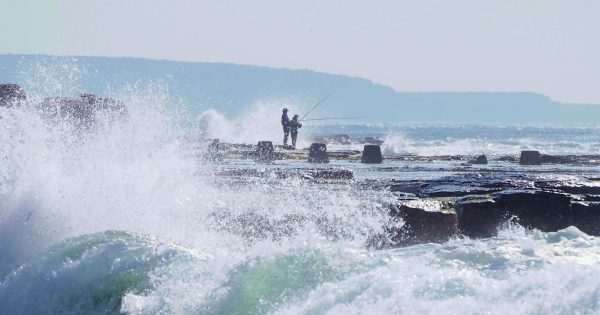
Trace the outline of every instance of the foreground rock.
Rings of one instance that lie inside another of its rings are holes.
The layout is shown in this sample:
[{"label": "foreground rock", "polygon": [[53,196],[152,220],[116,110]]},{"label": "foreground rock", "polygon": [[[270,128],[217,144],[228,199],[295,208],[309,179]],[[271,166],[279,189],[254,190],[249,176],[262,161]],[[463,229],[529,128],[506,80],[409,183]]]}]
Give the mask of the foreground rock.
[{"label": "foreground rock", "polygon": [[591,235],[600,236],[600,203],[596,202],[575,202],[571,204],[573,219],[573,225],[574,225],[586,234]]},{"label": "foreground rock", "polygon": [[498,227],[502,221],[506,219],[506,214],[493,198],[486,196],[465,196],[457,201],[455,208],[457,214],[458,228],[462,234],[474,238],[482,238],[491,237],[497,234]]},{"label": "foreground rock", "polygon": [[25,91],[19,85],[15,84],[0,84],[0,107],[10,107],[19,105],[27,100],[27,96]]},{"label": "foreground rock", "polygon": [[520,156],[519,163],[522,165],[540,165],[541,163],[541,155],[539,151],[522,151]]},{"label": "foreground rock", "polygon": [[44,118],[53,123],[58,123],[62,121],[66,121],[70,123],[75,127],[79,129],[84,128],[89,128],[100,122],[105,122],[110,123],[122,120],[126,118],[128,113],[126,106],[122,103],[115,100],[85,93],[80,95],[79,99],[60,97],[49,97],[44,99],[38,106]]},{"label": "foreground rock", "polygon": [[497,203],[500,209],[506,213],[505,217],[514,217],[518,223],[527,228],[534,228],[546,232],[556,231],[570,226],[573,222],[573,218],[571,206],[571,197],[565,194],[547,191],[530,190],[528,191],[504,191],[495,195],[494,199]]},{"label": "foreground rock", "polygon": [[[474,238],[492,237],[497,234],[499,226],[508,221],[515,222],[529,229],[537,229],[544,232],[556,231],[573,226],[590,235],[600,235],[600,188],[595,181],[590,179],[532,174],[490,173],[486,174],[461,174],[423,183],[410,180],[402,184],[395,181],[391,187],[391,191],[415,194],[421,199],[410,202],[421,204],[446,202],[447,207],[445,211],[428,211],[423,207],[391,206],[393,216],[399,216],[406,221],[401,229],[389,228],[387,237],[392,240],[397,240],[391,244],[407,245],[419,242],[439,242],[458,234]],[[456,223],[455,231],[450,218],[450,213],[455,213]]]},{"label": "foreground rock", "polygon": [[400,228],[392,228],[393,235],[390,239],[394,244],[399,246],[410,245],[420,243],[428,243],[432,242],[437,243],[445,242],[458,235],[458,223],[457,216],[454,210],[446,203],[439,201],[410,200],[391,206],[391,215],[400,218],[404,221],[404,225]]},{"label": "foreground rock", "polygon": [[349,180],[353,179],[353,171],[348,169],[336,168],[312,169],[299,168],[299,169],[280,168],[272,169],[262,169],[251,168],[247,169],[228,169],[215,172],[215,175],[219,176],[236,177],[262,177],[266,178],[271,177],[282,179],[296,177],[306,179],[326,179]]},{"label": "foreground rock", "polygon": [[255,212],[251,212],[240,214],[235,214],[223,208],[217,212],[210,213],[207,223],[216,230],[242,236],[246,244],[250,244],[256,241],[268,239],[275,241],[281,240],[282,238],[297,235],[297,232],[308,225],[314,226],[316,231],[322,236],[332,240],[347,239],[352,240],[356,235],[356,230],[350,224],[345,224],[343,218],[312,214],[285,214],[278,218]]},{"label": "foreground rock", "polygon": [[258,177],[270,180],[296,177],[315,181],[326,185],[333,180],[342,180],[341,183],[352,185],[358,191],[389,189],[396,202],[388,206],[389,222],[383,223],[383,232],[369,237],[368,246],[375,248],[386,248],[433,242],[440,243],[456,237],[465,236],[473,238],[494,237],[507,222],[517,223],[526,228],[549,232],[573,226],[590,235],[600,235],[600,181],[591,170],[585,176],[577,169],[568,172],[536,169],[527,167],[504,170],[480,168],[454,168],[455,175],[429,180],[410,179],[404,180],[366,179],[360,177],[355,181],[351,170],[340,168],[294,168],[284,167],[276,168],[262,167],[244,169],[234,168],[217,171],[215,175],[240,179],[244,177]]},{"label": "foreground rock", "polygon": [[328,163],[329,161],[329,157],[328,157],[326,144],[322,143],[314,143],[310,146],[308,158],[308,162],[313,163]]},{"label": "foreground rock", "polygon": [[480,155],[476,157],[469,161],[469,164],[480,165],[486,165],[488,164],[488,160],[486,155]]},{"label": "foreground rock", "polygon": [[[57,97],[48,97],[43,99],[40,103],[35,105],[45,120],[50,123],[55,124],[69,123],[77,129],[86,129],[92,127],[98,123],[112,123],[117,121],[121,121],[127,118],[128,112],[126,107],[123,103],[113,99],[102,97],[87,93],[82,93],[79,98]],[[0,107],[14,107],[23,105],[27,100],[27,93],[19,85],[13,84],[0,84]]]}]

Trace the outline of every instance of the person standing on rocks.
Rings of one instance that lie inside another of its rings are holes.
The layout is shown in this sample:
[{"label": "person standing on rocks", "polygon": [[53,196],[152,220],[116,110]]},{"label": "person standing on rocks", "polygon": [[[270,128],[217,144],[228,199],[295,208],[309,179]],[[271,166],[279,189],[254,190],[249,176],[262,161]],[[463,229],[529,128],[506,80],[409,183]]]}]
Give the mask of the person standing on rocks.
[{"label": "person standing on rocks", "polygon": [[290,132],[290,120],[287,114],[288,110],[287,108],[283,108],[283,112],[281,118],[281,122],[283,129],[284,134],[284,138],[283,142],[284,146],[287,146],[288,137]]},{"label": "person standing on rocks", "polygon": [[296,145],[296,142],[298,133],[298,129],[302,127],[302,125],[299,121],[299,115],[295,114],[290,122],[290,128],[292,143],[292,145],[295,149]]}]

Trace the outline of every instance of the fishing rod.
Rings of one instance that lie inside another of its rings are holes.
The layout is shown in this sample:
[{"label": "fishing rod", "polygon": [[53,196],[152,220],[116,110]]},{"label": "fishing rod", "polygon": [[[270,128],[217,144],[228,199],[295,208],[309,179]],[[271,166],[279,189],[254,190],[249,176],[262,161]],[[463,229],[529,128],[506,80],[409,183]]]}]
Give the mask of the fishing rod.
[{"label": "fishing rod", "polygon": [[344,120],[357,119],[361,119],[365,117],[333,117],[331,118],[324,118],[308,119],[302,120],[305,121],[313,121],[330,120]]},{"label": "fishing rod", "polygon": [[299,121],[301,121],[311,112],[327,99],[337,91],[337,89],[330,93],[322,99],[316,104],[303,116],[302,117]]}]

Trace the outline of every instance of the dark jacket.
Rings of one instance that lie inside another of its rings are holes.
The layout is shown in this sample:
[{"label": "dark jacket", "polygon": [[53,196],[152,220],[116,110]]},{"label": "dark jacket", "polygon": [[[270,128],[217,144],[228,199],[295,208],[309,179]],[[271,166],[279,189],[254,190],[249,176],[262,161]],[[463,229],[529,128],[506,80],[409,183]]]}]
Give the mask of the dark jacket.
[{"label": "dark jacket", "polygon": [[290,121],[289,117],[288,117],[286,112],[282,114],[281,118],[281,122],[282,126],[287,127],[289,127],[290,123]]},{"label": "dark jacket", "polygon": [[297,132],[300,127],[301,129],[302,125],[299,121],[293,119],[293,120],[290,121],[290,128],[291,132]]}]

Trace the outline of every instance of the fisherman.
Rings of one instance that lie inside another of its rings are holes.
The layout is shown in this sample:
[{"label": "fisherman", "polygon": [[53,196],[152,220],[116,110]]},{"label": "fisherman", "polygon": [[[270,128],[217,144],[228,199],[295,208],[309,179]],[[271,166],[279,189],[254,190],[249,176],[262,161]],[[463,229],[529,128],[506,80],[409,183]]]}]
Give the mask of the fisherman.
[{"label": "fisherman", "polygon": [[302,127],[302,125],[299,121],[299,115],[295,114],[289,124],[290,128],[292,143],[292,145],[295,149],[296,145],[296,142],[298,133],[298,129]]},{"label": "fisherman", "polygon": [[283,142],[284,146],[287,146],[287,142],[290,131],[290,120],[287,114],[288,110],[287,108],[283,108],[283,112],[281,118],[281,122],[283,129],[284,134],[284,138]]}]

